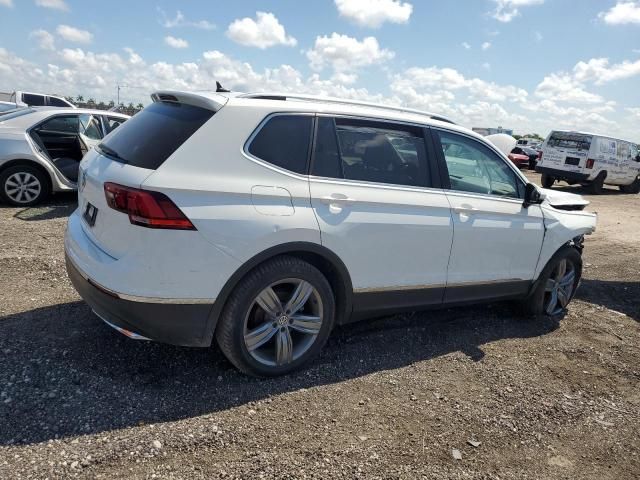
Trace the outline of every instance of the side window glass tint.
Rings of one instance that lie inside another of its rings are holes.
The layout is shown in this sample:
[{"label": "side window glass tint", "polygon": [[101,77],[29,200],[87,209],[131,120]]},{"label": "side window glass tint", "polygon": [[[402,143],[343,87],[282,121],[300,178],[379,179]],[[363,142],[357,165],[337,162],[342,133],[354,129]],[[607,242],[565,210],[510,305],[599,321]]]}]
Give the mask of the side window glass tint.
[{"label": "side window glass tint", "polygon": [[305,174],[307,169],[307,163],[313,117],[306,115],[278,115],[270,118],[261,128],[249,146],[249,153],[262,160],[293,172]]},{"label": "side window glass tint", "polygon": [[43,95],[23,94],[23,102],[30,106],[44,106],[45,104],[45,98]]},{"label": "side window glass tint", "polygon": [[69,116],[57,116],[43,123],[38,129],[40,131],[49,133],[68,134],[76,135],[79,130],[79,125],[78,116],[74,115]]},{"label": "side window glass tint", "polygon": [[346,119],[336,119],[336,134],[338,141],[342,171],[345,179],[349,179],[391,184],[414,186],[425,186],[430,184],[428,176],[428,167],[424,142],[421,133],[421,129],[404,128],[396,125]]},{"label": "side window glass tint", "polygon": [[101,129],[99,123],[98,118],[91,115],[80,115],[80,133],[91,139],[95,140],[99,140],[103,137]]},{"label": "side window glass tint", "polygon": [[317,176],[333,178],[344,178],[342,172],[340,155],[339,154],[334,119],[329,117],[318,117],[318,123],[313,164],[311,173]]},{"label": "side window glass tint", "polygon": [[445,159],[449,175],[452,190],[516,198],[520,198],[523,189],[514,171],[507,165],[505,161],[481,143],[463,136],[446,132],[437,132]]}]

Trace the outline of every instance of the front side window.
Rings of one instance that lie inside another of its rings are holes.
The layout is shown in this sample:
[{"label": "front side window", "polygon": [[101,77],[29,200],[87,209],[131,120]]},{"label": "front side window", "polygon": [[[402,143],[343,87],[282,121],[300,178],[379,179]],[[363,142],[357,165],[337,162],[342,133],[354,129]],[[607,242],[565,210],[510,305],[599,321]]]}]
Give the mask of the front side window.
[{"label": "front side window", "polygon": [[430,181],[426,152],[421,128],[363,120],[321,117],[318,121],[317,138],[312,173],[319,176],[391,184],[413,186],[428,186]]},{"label": "front side window", "polygon": [[80,132],[88,138],[95,140],[99,140],[103,138],[101,129],[98,118],[92,115],[88,115],[84,114],[79,116],[80,126]]},{"label": "front side window", "polygon": [[474,193],[494,195],[503,197],[520,198],[523,190],[523,184],[517,177],[514,171],[507,165],[505,161],[484,145],[467,137],[447,132],[435,132],[441,145],[449,176],[452,190]]},{"label": "front side window", "polygon": [[250,154],[269,163],[293,172],[306,174],[312,126],[314,117],[307,115],[277,115],[270,118],[262,127],[252,141],[248,149]]},{"label": "front side window", "polygon": [[27,94],[23,94],[23,102],[30,106],[44,106],[45,104],[45,97],[42,95]]},{"label": "front side window", "polygon": [[49,97],[49,103],[51,106],[58,107],[69,107],[69,104],[61,99],[56,97]]},{"label": "front side window", "polygon": [[106,131],[107,129],[106,133],[110,133],[111,132],[124,123],[126,119],[118,117],[104,116]]}]

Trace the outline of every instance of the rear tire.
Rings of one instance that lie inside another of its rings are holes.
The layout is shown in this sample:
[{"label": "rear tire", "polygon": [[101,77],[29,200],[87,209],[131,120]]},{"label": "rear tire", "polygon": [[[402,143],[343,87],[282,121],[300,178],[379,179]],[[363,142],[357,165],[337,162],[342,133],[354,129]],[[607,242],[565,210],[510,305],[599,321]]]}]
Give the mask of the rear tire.
[{"label": "rear tire", "polygon": [[588,185],[588,189],[593,195],[598,195],[602,193],[606,176],[606,172],[602,172]]},{"label": "rear tire", "polygon": [[540,275],[533,292],[522,303],[522,311],[526,315],[557,317],[563,316],[580,283],[582,270],[582,258],[579,252],[572,246],[564,246],[555,254],[547,264]]},{"label": "rear tire", "polygon": [[552,187],[556,180],[555,177],[553,177],[549,175],[543,173],[541,178],[541,182],[543,187],[548,189]]},{"label": "rear tire", "polygon": [[29,207],[37,204],[41,202],[49,195],[50,191],[49,181],[43,173],[37,168],[27,165],[16,165],[3,170],[0,174],[0,199],[4,202],[10,205],[20,207]]},{"label": "rear tire", "polygon": [[629,185],[619,187],[622,192],[625,193],[632,194],[636,194],[640,193],[640,176],[638,176],[634,181],[634,182]]},{"label": "rear tire", "polygon": [[227,301],[216,330],[217,343],[228,360],[242,372],[252,376],[265,377],[284,375],[300,368],[318,354],[326,342],[333,327],[335,315],[335,300],[330,284],[321,272],[310,264],[294,257],[282,256],[268,261],[253,270],[239,282]]}]

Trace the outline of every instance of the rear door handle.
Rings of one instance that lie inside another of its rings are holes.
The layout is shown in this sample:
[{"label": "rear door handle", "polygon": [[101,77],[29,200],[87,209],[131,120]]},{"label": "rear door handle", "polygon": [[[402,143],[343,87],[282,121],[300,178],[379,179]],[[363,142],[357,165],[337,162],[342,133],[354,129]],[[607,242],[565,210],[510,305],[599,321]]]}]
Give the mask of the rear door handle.
[{"label": "rear door handle", "polygon": [[476,213],[480,212],[480,210],[476,208],[470,207],[453,207],[454,208],[452,210],[456,213],[462,213],[467,214],[472,213]]}]

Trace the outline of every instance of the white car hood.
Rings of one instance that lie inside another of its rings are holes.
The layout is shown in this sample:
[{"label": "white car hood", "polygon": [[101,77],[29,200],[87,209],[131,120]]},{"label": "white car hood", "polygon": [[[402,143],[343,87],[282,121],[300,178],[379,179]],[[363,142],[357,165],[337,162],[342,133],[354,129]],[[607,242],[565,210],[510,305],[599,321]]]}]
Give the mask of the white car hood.
[{"label": "white car hood", "polygon": [[555,207],[578,206],[586,207],[590,202],[580,195],[550,189],[538,188],[545,196],[545,202],[546,202]]}]

